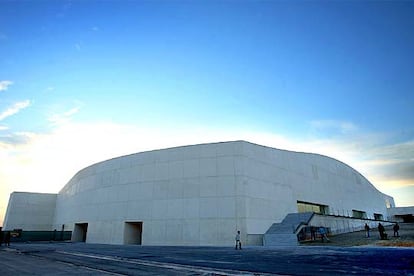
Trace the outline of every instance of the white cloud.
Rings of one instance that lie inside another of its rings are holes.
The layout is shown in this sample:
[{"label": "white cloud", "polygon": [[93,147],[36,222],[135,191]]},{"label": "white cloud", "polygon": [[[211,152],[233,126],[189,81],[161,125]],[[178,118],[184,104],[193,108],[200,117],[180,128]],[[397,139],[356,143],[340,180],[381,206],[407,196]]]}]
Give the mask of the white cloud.
[{"label": "white cloud", "polygon": [[5,126],[0,125],[0,131],[5,130],[9,129],[7,128],[9,127]]},{"label": "white cloud", "polygon": [[355,132],[358,128],[356,125],[351,122],[346,121],[332,120],[315,120],[310,122],[310,124],[311,128],[315,131],[329,131],[329,130],[338,132],[342,134],[346,134],[348,133]]},{"label": "white cloud", "polygon": [[35,136],[37,134],[30,132],[16,132],[12,133],[7,133],[4,135],[0,136],[0,148],[7,149],[9,149],[18,146],[27,144],[31,139],[31,138]]},{"label": "white cloud", "polygon": [[368,157],[359,162],[359,166],[370,175],[373,175],[373,180],[380,183],[384,186],[394,186],[394,187],[414,185],[414,141],[409,141],[405,142],[388,145],[379,145],[366,148],[365,153]]},{"label": "white cloud", "polygon": [[13,84],[13,82],[12,81],[4,80],[5,81],[0,81],[0,91],[4,91],[8,89],[9,86]]},{"label": "white cloud", "polygon": [[59,114],[55,114],[51,116],[50,116],[48,120],[54,125],[61,125],[69,122],[71,118],[74,114],[78,113],[80,109],[80,106],[77,106],[63,113]]},{"label": "white cloud", "polygon": [[43,91],[47,92],[51,92],[55,90],[55,87],[51,86],[48,87]]},{"label": "white cloud", "polygon": [[18,102],[4,111],[0,113],[0,121],[19,112],[21,110],[30,106],[30,102],[29,100],[25,100],[27,101]]}]

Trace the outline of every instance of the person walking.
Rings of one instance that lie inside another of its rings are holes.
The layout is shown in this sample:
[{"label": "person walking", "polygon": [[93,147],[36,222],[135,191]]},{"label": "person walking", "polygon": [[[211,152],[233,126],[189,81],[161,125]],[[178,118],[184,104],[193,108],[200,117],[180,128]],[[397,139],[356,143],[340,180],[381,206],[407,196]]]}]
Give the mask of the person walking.
[{"label": "person walking", "polygon": [[241,250],[242,249],[241,246],[240,231],[237,231],[237,233],[235,237],[236,246],[235,247],[236,250],[239,249]]},{"label": "person walking", "polygon": [[4,237],[3,230],[2,232],[2,227],[0,227],[0,246],[2,246],[3,241]]},{"label": "person walking", "polygon": [[380,239],[383,240],[387,238],[386,235],[384,226],[380,223],[378,225],[378,230],[380,235]]},{"label": "person walking", "polygon": [[399,237],[399,228],[400,228],[398,223],[397,221],[393,227],[394,235],[394,237]]},{"label": "person walking", "polygon": [[5,246],[8,246],[6,247],[10,246],[10,243],[11,235],[10,231],[6,231],[4,241],[5,242]]},{"label": "person walking", "polygon": [[369,238],[370,236],[370,231],[369,233],[370,229],[370,228],[368,224],[366,222],[364,227],[366,232],[366,237]]},{"label": "person walking", "polygon": [[319,233],[321,237],[322,242],[324,242],[325,238],[327,242],[330,242],[329,238],[327,237],[327,233],[325,227],[320,227],[319,229]]},{"label": "person walking", "polygon": [[310,229],[311,233],[311,240],[316,240],[316,227],[313,226],[312,225]]}]

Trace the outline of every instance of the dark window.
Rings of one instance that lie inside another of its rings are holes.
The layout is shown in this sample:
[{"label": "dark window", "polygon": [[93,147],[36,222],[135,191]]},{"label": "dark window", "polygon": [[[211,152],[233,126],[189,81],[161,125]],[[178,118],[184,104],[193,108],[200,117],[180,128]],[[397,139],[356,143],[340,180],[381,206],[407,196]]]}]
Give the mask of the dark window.
[{"label": "dark window", "polygon": [[357,210],[352,210],[352,217],[362,219],[366,219],[367,217],[366,212]]},{"label": "dark window", "polygon": [[383,215],[382,214],[374,213],[374,219],[377,220],[383,220]]},{"label": "dark window", "polygon": [[329,214],[329,207],[326,205],[319,204],[306,202],[301,201],[297,201],[297,206],[299,214],[300,213],[308,212],[312,212],[320,214]]}]

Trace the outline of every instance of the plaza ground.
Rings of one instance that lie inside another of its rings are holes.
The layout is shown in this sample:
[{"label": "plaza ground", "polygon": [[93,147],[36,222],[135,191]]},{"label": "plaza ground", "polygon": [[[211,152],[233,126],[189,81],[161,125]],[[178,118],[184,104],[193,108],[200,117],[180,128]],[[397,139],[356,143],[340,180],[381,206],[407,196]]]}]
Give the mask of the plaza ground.
[{"label": "plaza ground", "polygon": [[[304,245],[292,247],[247,247],[239,251],[229,247],[169,247],[125,245],[106,245],[98,244],[45,242],[41,243],[16,243],[7,248],[3,246],[0,250],[0,275],[7,275],[350,275],[414,275],[414,247],[406,246],[394,246],[402,243],[414,242],[414,224],[401,224],[400,238],[391,237],[386,241],[380,241],[376,230],[372,231],[371,238],[365,238],[364,232],[357,232],[331,237],[331,243],[314,242],[310,246]],[[392,237],[392,232],[387,228],[388,235]]]},{"label": "plaza ground", "polygon": [[399,237],[394,237],[393,234],[392,226],[385,227],[388,238],[387,240],[380,240],[379,235],[378,229],[371,229],[369,238],[366,237],[365,231],[360,231],[337,235],[329,237],[331,238],[329,243],[324,242],[323,244],[320,240],[309,242],[303,243],[305,246],[312,245],[323,246],[325,245],[346,247],[349,246],[387,246],[414,247],[414,223],[400,223]]}]

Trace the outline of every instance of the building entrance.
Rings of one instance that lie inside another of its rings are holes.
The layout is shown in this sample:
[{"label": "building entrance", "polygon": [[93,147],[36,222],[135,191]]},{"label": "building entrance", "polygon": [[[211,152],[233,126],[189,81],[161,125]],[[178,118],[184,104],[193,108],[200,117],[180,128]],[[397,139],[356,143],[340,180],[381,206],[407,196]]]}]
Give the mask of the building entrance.
[{"label": "building entrance", "polygon": [[75,225],[72,237],[72,241],[77,242],[86,242],[87,234],[88,223],[75,223]]},{"label": "building entrance", "polygon": [[142,232],[143,222],[125,222],[124,231],[124,244],[132,244],[141,245],[142,243]]}]

